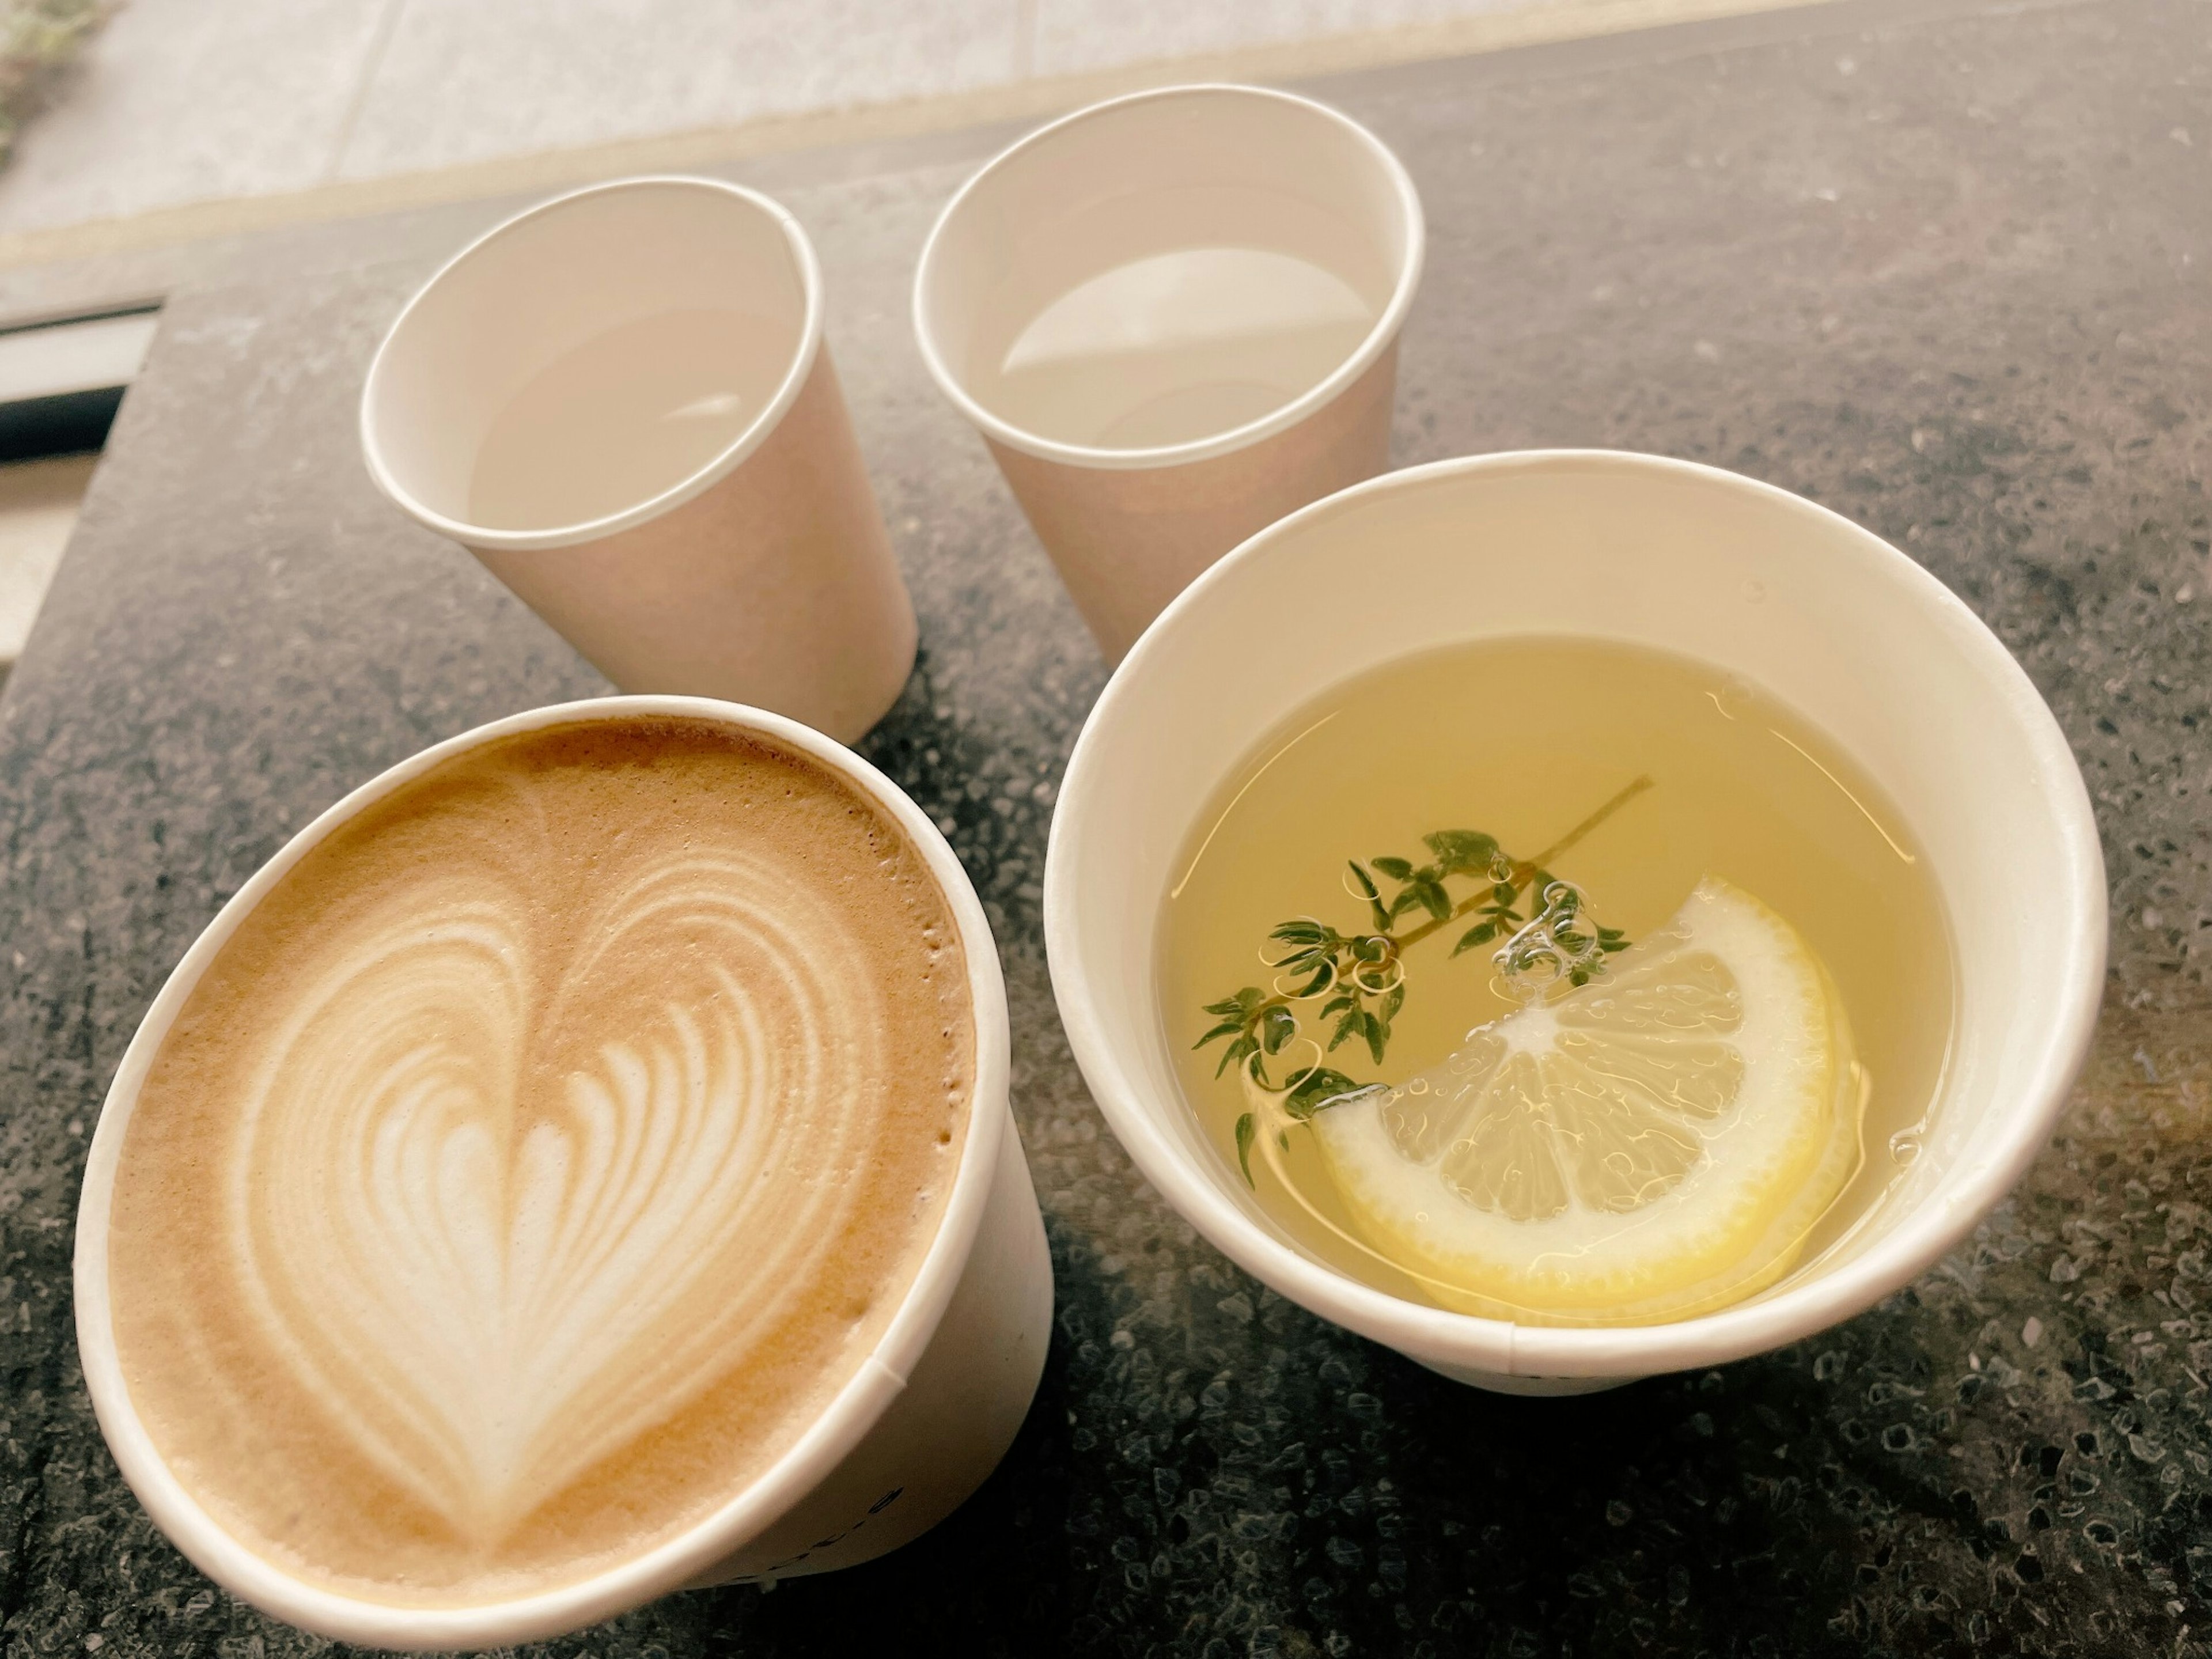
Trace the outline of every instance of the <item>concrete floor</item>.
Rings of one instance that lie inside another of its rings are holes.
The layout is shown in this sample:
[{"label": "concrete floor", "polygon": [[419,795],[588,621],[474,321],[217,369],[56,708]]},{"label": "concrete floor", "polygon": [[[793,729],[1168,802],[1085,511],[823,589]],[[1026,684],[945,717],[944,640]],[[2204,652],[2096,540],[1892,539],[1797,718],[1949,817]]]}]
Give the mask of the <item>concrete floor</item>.
[{"label": "concrete floor", "polygon": [[[1073,1658],[1540,1654],[2212,1659],[2212,925],[2204,473],[2212,443],[2212,40],[2202,0],[1850,0],[1831,10],[1338,79],[1319,88],[1399,149],[1423,192],[1431,256],[1404,341],[1395,437],[1400,462],[1548,445],[1628,447],[1727,465],[1827,504],[1913,554],[2013,647],[2074,742],[2112,856],[2111,990],[2098,1050],[2052,1149],[1978,1237],[1875,1311],[1778,1354],[1570,1401],[1486,1398],[1312,1317],[1215,1255],[1146,1183],[1095,1112],[1054,1013],[1038,892],[1055,782],[1103,669],[979,439],[928,382],[906,319],[915,254],[936,211],[999,134],[727,167],[785,199],[820,248],[837,367],[922,626],[924,669],[869,753],[950,836],[989,909],[1008,983],[1014,1103],[1052,1237],[1060,1305],[1045,1391],[1000,1475],[928,1538],[853,1572],[677,1596],[543,1654],[553,1659],[782,1659],[911,1650]],[[215,1589],[156,1535],[100,1445],[72,1338],[71,1224],[97,1109],[147,1000],[208,917],[293,830],[359,781],[455,731],[604,685],[470,558],[384,502],[361,467],[355,413],[368,355],[410,290],[505,203],[266,233],[178,283],[41,623],[0,702],[0,1609],[29,1659],[337,1659]]]},{"label": "concrete floor", "polygon": [[1285,59],[1285,50],[1324,41],[1355,45],[1369,61],[1451,54],[1512,39],[1599,32],[1804,0],[126,0],[52,108],[33,122],[0,182],[0,243],[201,204],[331,191],[386,179],[804,116],[969,97],[1033,83],[1073,82],[1136,66],[1195,59],[1207,73],[1310,73],[1342,65]]}]

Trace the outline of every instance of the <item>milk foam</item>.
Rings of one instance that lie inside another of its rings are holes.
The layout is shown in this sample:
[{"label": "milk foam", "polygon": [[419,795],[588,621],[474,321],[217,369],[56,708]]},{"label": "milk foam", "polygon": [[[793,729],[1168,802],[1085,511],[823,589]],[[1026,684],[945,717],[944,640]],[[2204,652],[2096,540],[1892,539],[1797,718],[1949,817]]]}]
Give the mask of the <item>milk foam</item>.
[{"label": "milk foam", "polygon": [[861,1362],[931,1238],[965,1127],[973,1042],[957,936],[927,866],[872,805],[810,763],[690,723],[557,728],[453,761],[325,842],[265,899],[204,977],[149,1077],[125,1142],[110,1237],[118,1345],[134,1401],[172,1467],[224,1526],[293,1571],[382,1600],[452,1603],[502,1596],[578,1577],[678,1531],[759,1473]]}]

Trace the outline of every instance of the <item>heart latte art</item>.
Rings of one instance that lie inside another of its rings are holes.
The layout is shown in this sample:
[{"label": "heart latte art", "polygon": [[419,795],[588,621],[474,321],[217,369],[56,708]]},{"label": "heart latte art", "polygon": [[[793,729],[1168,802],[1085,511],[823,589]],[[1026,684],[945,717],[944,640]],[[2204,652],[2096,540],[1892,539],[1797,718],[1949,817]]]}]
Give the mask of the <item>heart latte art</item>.
[{"label": "heart latte art", "polygon": [[662,1540],[732,1496],[793,1441],[869,1352],[930,1241],[966,1127],[974,1042],[963,961],[945,899],[920,857],[875,805],[812,763],[701,721],[587,722],[503,740],[450,760],[348,823],[289,872],[226,944],[189,999],[139,1097],[123,1149],[109,1243],[116,1332],[133,1401],[171,1468],[222,1525],[288,1571],[350,1593],[430,1605],[496,1599],[572,1580]]}]

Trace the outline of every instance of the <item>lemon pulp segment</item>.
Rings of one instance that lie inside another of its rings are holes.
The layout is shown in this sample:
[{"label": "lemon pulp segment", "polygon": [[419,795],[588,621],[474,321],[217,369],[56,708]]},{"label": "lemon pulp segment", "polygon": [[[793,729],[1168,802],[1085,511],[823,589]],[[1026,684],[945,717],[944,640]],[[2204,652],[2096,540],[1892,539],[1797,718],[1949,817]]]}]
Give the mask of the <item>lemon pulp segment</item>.
[{"label": "lemon pulp segment", "polygon": [[1445,1306],[1528,1323],[1615,1325],[1682,1318],[1741,1299],[1779,1278],[1858,1165],[1861,1081],[1842,1007],[1817,957],[1789,923],[1753,896],[1709,875],[1671,920],[1584,988],[1479,1027],[1444,1063],[1402,1084],[1322,1109],[1312,1126],[1348,1212],[1378,1250],[1421,1275]]}]

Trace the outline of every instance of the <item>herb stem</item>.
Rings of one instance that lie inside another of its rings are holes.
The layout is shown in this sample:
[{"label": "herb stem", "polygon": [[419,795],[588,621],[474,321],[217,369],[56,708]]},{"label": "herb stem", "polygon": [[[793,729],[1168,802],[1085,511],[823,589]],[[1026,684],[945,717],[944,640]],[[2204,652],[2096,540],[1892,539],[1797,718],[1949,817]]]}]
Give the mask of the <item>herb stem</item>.
[{"label": "herb stem", "polygon": [[[1541,957],[1577,987],[1602,969],[1601,956],[1630,948],[1620,930],[1577,925],[1582,896],[1571,887],[1548,895],[1528,922],[1515,908],[1535,885],[1554,881],[1547,864],[1579,843],[1654,782],[1641,775],[1533,859],[1514,860],[1488,835],[1465,830],[1442,830],[1422,838],[1432,858],[1425,866],[1402,857],[1376,857],[1374,869],[1400,889],[1387,902],[1368,868],[1354,859],[1348,866],[1375,923],[1371,931],[1346,934],[1308,915],[1280,924],[1269,937],[1287,952],[1267,964],[1307,983],[1291,993],[1249,986],[1204,1010],[1219,1021],[1194,1046],[1229,1039],[1220,1066],[1238,1065],[1251,1089],[1285,1097],[1288,1115],[1297,1121],[1358,1086],[1319,1058],[1354,1036],[1362,1036],[1378,1066],[1405,997],[1405,952],[1442,929],[1475,913],[1481,918],[1459,942],[1453,956],[1502,936],[1509,942],[1497,959],[1513,972]],[[1279,1087],[1267,1080],[1263,1062],[1301,1036],[1295,1004],[1323,999],[1318,1018],[1335,1024],[1330,1038],[1313,1063],[1294,1070]],[[1255,1119],[1248,1112],[1237,1125],[1239,1161],[1247,1172]],[[1445,883],[1467,876],[1481,884],[1455,905]],[[1401,934],[1397,917],[1424,909],[1429,919]]]},{"label": "herb stem", "polygon": [[1614,796],[1551,846],[1527,862],[1532,866],[1541,867],[1578,843],[1636,796],[1653,787],[1653,781],[1649,775],[1639,775]]},{"label": "herb stem", "polygon": [[[1536,874],[1559,856],[1576,846],[1638,795],[1653,787],[1653,779],[1642,775],[1540,854],[1515,864],[1510,884],[1518,891],[1525,890]],[[1467,915],[1491,898],[1491,889],[1485,887],[1462,901],[1443,918],[1433,918],[1402,934],[1384,934],[1401,952]],[[1288,1005],[1293,999],[1278,994],[1259,1006],[1263,1008]]]}]

